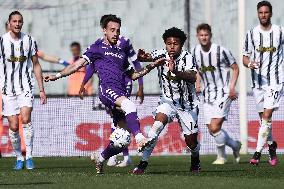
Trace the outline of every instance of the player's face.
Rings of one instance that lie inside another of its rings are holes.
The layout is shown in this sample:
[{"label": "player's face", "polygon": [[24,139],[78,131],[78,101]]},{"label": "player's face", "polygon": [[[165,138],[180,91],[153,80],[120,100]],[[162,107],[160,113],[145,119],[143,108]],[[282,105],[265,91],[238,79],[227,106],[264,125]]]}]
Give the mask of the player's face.
[{"label": "player's face", "polygon": [[263,6],[259,8],[258,11],[258,16],[260,24],[264,26],[268,25],[272,22],[271,21],[272,14],[268,6]]},{"label": "player's face", "polygon": [[80,47],[75,45],[76,46],[72,46],[71,48],[71,52],[73,56],[73,57],[77,57],[81,55],[81,51]]},{"label": "player's face", "polygon": [[23,19],[21,15],[13,15],[10,20],[9,22],[10,30],[11,31],[14,33],[20,33],[23,25]]},{"label": "player's face", "polygon": [[211,43],[211,39],[212,35],[210,32],[211,31],[205,30],[199,30],[197,34],[197,37],[199,42],[202,46],[206,46],[210,44]]},{"label": "player's face", "polygon": [[166,49],[169,55],[174,57],[178,56],[181,52],[182,46],[179,38],[174,37],[170,37],[166,39]]},{"label": "player's face", "polygon": [[120,32],[120,25],[119,23],[110,21],[107,25],[106,28],[103,29],[106,40],[112,45],[115,45],[117,42],[119,38]]}]

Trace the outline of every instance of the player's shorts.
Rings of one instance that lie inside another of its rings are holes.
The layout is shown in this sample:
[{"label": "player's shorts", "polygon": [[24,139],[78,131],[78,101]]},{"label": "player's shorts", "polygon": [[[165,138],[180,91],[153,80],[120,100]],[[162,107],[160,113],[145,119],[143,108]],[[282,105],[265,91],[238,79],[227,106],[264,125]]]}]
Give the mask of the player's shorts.
[{"label": "player's shorts", "polygon": [[216,118],[225,118],[223,119],[227,120],[228,115],[230,108],[230,107],[232,100],[226,96],[224,97],[223,97],[214,101],[215,102],[204,102],[203,106],[204,116],[204,122],[205,124],[209,124],[211,123],[211,119]]},{"label": "player's shorts", "polygon": [[102,103],[108,108],[112,110],[113,109],[115,108],[115,103],[118,98],[122,96],[127,96],[127,94],[125,90],[116,89],[113,87],[106,87],[100,86],[100,91],[99,98]]},{"label": "player's shorts", "polygon": [[197,125],[198,117],[198,106],[197,106],[192,110],[186,110],[188,109],[183,110],[170,103],[162,102],[156,109],[155,113],[154,111],[154,116],[159,113],[163,113],[163,114],[167,115],[168,119],[168,123],[172,122],[174,118],[177,118],[179,122],[184,135],[188,135],[199,132],[198,131],[198,123]]},{"label": "player's shorts", "polygon": [[33,93],[29,91],[25,92],[23,92],[20,94],[15,96],[11,95],[6,95],[2,94],[2,112],[4,116],[10,116],[20,114],[20,109],[23,107],[33,107],[33,103],[34,99]]},{"label": "player's shorts", "polygon": [[281,98],[283,94],[283,84],[284,83],[272,86],[263,86],[262,89],[254,88],[253,89],[253,95],[256,101],[256,105],[258,113],[259,112],[263,112],[265,108],[266,109],[272,109],[277,110],[279,107]]}]

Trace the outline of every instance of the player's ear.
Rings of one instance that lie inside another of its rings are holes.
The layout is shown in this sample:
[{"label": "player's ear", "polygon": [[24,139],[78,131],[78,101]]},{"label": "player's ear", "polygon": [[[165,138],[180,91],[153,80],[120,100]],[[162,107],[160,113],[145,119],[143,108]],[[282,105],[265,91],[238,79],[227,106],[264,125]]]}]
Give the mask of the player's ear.
[{"label": "player's ear", "polygon": [[106,34],[106,28],[103,28],[103,33]]}]

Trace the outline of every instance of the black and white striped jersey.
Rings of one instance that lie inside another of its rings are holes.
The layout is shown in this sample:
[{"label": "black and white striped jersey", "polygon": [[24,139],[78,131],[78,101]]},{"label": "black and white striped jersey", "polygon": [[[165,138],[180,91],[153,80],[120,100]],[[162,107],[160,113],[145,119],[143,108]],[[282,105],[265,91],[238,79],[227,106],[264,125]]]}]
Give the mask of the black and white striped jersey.
[{"label": "black and white striped jersey", "polygon": [[21,40],[15,41],[11,36],[9,32],[1,36],[0,41],[0,70],[1,78],[0,76],[2,93],[8,95],[16,95],[22,92],[31,91],[33,90],[35,81],[33,73],[33,65],[31,57],[35,55],[37,51],[37,46],[35,40],[31,36],[21,33]]},{"label": "black and white striped jersey", "polygon": [[[196,95],[195,84],[182,80],[177,79],[175,74],[169,71],[168,65],[167,63],[163,65],[158,67],[159,82],[162,94],[162,99],[172,102],[174,105],[179,107],[183,109],[192,109],[196,107],[198,102]],[[178,71],[196,71],[195,63],[191,54],[186,51],[182,51],[179,57],[175,59],[175,69]],[[155,60],[159,58],[164,57],[168,59],[170,58],[165,48],[160,50],[156,50],[151,52],[151,57]]]},{"label": "black and white striped jersey", "polygon": [[191,52],[195,60],[197,69],[198,70],[202,80],[202,87],[204,99],[205,102],[212,102],[229,94],[230,69],[232,64],[237,63],[231,52],[225,48],[219,45],[212,43],[209,51],[207,52],[203,51],[200,44],[192,48]]},{"label": "black and white striped jersey", "polygon": [[267,86],[278,84],[284,82],[283,63],[283,48],[284,38],[283,34],[284,28],[280,26],[276,25],[272,25],[270,31],[263,31],[259,25],[252,29],[247,32],[243,49],[243,55],[249,57],[251,61],[255,61],[260,63],[260,67],[257,69],[251,70],[252,88],[261,88],[266,85]]}]

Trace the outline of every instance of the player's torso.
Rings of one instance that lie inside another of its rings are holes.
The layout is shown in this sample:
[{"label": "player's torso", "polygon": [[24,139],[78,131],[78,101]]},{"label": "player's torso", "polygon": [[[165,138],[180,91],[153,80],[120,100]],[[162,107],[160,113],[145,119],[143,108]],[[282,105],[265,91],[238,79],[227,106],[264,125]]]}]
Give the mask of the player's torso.
[{"label": "player's torso", "polygon": [[192,51],[196,62],[196,66],[200,74],[202,81],[202,85],[203,93],[206,99],[210,101],[221,97],[229,93],[230,66],[226,59],[228,55],[224,54],[223,48],[219,45],[212,43],[210,50],[206,52],[202,50],[201,45],[197,45]]},{"label": "player's torso", "polygon": [[[2,44],[4,48],[3,54],[1,58],[1,75],[4,77],[1,77],[1,87],[6,90],[8,94],[13,93],[19,94],[22,90],[29,90],[31,85],[33,87],[34,83],[34,79],[32,71],[33,65],[31,59],[31,52],[32,40],[30,36],[23,34],[22,35],[21,39],[16,41],[11,38],[9,33],[7,33],[2,36]],[[5,59],[3,62],[3,58]]]},{"label": "player's torso", "polygon": [[[162,97],[166,100],[173,101],[175,105],[185,106],[191,108],[196,106],[197,104],[195,85],[189,82],[187,82],[183,80],[178,79],[175,74],[170,71],[169,70],[167,61],[163,66],[158,67],[159,80],[162,93]],[[182,51],[182,52],[179,57],[174,60],[175,64],[175,68],[174,69],[178,71],[187,71],[188,67],[195,67],[192,57],[190,53],[186,51]],[[166,50],[160,50],[158,51],[157,52],[157,56],[163,56],[169,59],[169,56]]]},{"label": "player's torso", "polygon": [[265,31],[261,30],[260,26],[255,27],[250,31],[253,48],[253,52],[251,56],[251,60],[259,62],[260,66],[259,69],[252,70],[253,85],[260,87],[263,85],[271,85],[284,82],[283,63],[283,40],[284,36],[281,27],[276,25],[272,25],[271,29],[269,31]]}]

